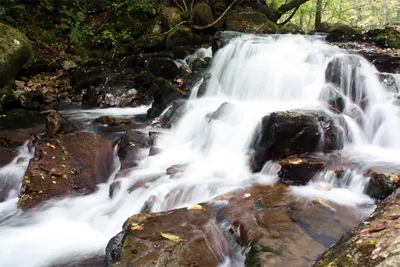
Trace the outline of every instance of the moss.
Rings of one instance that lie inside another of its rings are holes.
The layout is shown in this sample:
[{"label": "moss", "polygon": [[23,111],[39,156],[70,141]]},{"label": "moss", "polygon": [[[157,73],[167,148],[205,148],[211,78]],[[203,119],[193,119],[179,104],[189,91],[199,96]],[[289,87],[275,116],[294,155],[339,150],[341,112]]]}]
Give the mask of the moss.
[{"label": "moss", "polygon": [[328,36],[326,38],[327,41],[337,42],[356,41],[362,40],[363,37],[360,30],[347,25],[342,25],[329,32]]},{"label": "moss", "polygon": [[175,29],[168,34],[166,41],[166,45],[167,49],[173,49],[178,46],[187,45],[192,45],[197,43],[196,37],[190,28],[186,26],[182,25],[175,27]]},{"label": "moss", "polygon": [[229,31],[234,31],[250,33],[275,33],[280,29],[276,24],[269,20],[268,20],[267,16],[260,12],[256,12],[250,11],[252,12],[246,12],[234,13],[230,14],[227,18],[226,25],[226,29]]},{"label": "moss", "polygon": [[291,23],[286,23],[279,31],[280,33],[285,34],[289,33],[296,34],[300,33],[300,34],[304,33],[303,29],[299,26],[295,24]]},{"label": "moss", "polygon": [[145,51],[150,51],[148,52],[163,50],[166,46],[166,37],[164,34],[160,34],[154,35],[150,34],[152,35],[145,35],[138,40],[134,45],[135,48],[137,48],[141,49]]},{"label": "moss", "polygon": [[6,85],[11,83],[15,76],[21,68],[28,60],[32,53],[32,49],[31,45],[29,41],[25,35],[14,28],[4,24],[0,23],[0,88]]}]

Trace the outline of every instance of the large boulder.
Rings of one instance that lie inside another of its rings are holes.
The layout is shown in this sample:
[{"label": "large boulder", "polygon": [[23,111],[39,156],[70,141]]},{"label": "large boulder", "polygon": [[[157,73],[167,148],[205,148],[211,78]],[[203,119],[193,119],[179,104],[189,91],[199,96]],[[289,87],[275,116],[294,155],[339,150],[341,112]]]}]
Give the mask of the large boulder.
[{"label": "large boulder", "polygon": [[64,135],[57,139],[41,140],[36,144],[34,157],[30,162],[21,187],[20,198],[18,204],[20,208],[26,210],[34,207],[46,200],[63,197],[70,195],[80,195],[94,192],[97,188],[97,184],[106,182],[114,170],[114,162],[113,143],[97,135],[85,132],[76,133]]},{"label": "large boulder", "polygon": [[14,28],[5,24],[0,23],[0,88],[10,83],[15,77],[18,72],[21,68],[29,59],[31,55],[32,51],[31,45],[29,41],[25,35]]},{"label": "large boulder", "polygon": [[166,38],[165,34],[147,34],[149,35],[144,35],[139,39],[135,42],[134,47],[143,50],[147,52],[154,52],[162,50],[166,48]]},{"label": "large boulder", "polygon": [[338,42],[357,41],[361,41],[363,38],[361,31],[361,30],[352,27],[347,25],[340,25],[340,26],[336,28],[329,32],[328,36],[326,37],[326,41],[333,42]]},{"label": "large boulder", "polygon": [[282,166],[278,174],[279,178],[282,183],[290,185],[304,185],[308,183],[314,176],[324,168],[324,163],[318,160],[307,159],[293,158],[278,162]]},{"label": "large boulder", "polygon": [[193,19],[195,24],[200,26],[204,26],[213,23],[215,19],[214,18],[213,12],[211,6],[206,3],[203,2],[199,3],[194,6],[194,10]]},{"label": "large boulder", "polygon": [[124,224],[123,231],[112,239],[107,246],[106,255],[106,262],[107,266],[167,266],[171,267],[176,266],[218,266],[224,262],[225,257],[229,255],[229,245],[218,226],[211,207],[204,205],[202,209],[188,210],[185,208],[163,213],[133,215]]},{"label": "large boulder", "polygon": [[214,55],[215,55],[217,51],[226,45],[233,39],[242,35],[243,34],[238,32],[224,31],[220,31],[222,32],[218,32],[213,36],[212,43],[212,51]]},{"label": "large boulder", "polygon": [[344,111],[346,103],[343,95],[336,89],[332,86],[327,85],[329,86],[324,87],[319,98],[329,106],[330,110],[336,113],[341,113]]},{"label": "large boulder", "polygon": [[180,46],[195,45],[200,44],[207,40],[206,37],[204,37],[199,34],[194,33],[189,26],[180,25],[175,27],[172,31],[168,33],[166,41],[166,48],[170,50],[172,50]]},{"label": "large boulder", "polygon": [[155,58],[151,58],[148,62],[148,68],[151,73],[157,77],[162,77],[168,79],[174,79],[181,75],[183,71],[173,59],[164,57],[153,57]]},{"label": "large boulder", "polygon": [[177,7],[171,7],[170,6],[163,8],[163,9],[161,13],[162,25],[164,30],[167,31],[171,29],[183,20],[183,19],[181,15],[181,10]]},{"label": "large boulder", "polygon": [[302,154],[310,152],[321,151],[327,152],[343,148],[343,132],[328,115],[321,111],[288,111],[284,112],[274,112],[264,117],[258,127],[253,145],[255,151],[255,155],[252,164],[253,171],[259,171],[267,160],[274,160],[288,157],[289,156]]},{"label": "large boulder", "polygon": [[382,203],[378,205],[377,209],[364,221],[354,228],[349,231],[333,246],[326,251],[314,265],[316,267],[321,267],[330,266],[334,267],[349,266],[400,266],[399,249],[400,239],[399,234],[400,212],[399,208],[400,194],[399,188],[394,194]]},{"label": "large boulder", "polygon": [[268,20],[267,16],[261,13],[254,11],[243,11],[241,12],[234,12],[227,15],[226,22],[226,30],[231,31],[243,32],[248,33],[276,33],[279,31],[279,27],[274,23],[272,21]]},{"label": "large boulder", "polygon": [[304,30],[300,26],[293,23],[286,23],[285,25],[280,28],[279,33],[284,34],[304,34]]},{"label": "large boulder", "polygon": [[65,134],[72,133],[78,130],[78,128],[56,111],[50,111],[46,118],[46,134],[51,137],[55,137],[59,135]]}]

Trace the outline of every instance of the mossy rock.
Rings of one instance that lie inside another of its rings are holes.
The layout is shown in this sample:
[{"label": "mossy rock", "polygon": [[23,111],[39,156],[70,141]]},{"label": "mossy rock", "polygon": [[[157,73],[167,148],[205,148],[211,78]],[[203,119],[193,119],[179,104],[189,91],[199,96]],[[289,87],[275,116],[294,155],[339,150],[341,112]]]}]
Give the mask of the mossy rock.
[{"label": "mossy rock", "polygon": [[291,23],[288,23],[281,27],[281,28],[279,32],[282,34],[289,34],[287,33],[296,34],[304,34],[304,33],[303,29],[299,26],[295,24]]},{"label": "mossy rock", "polygon": [[279,31],[279,27],[274,23],[272,21],[268,20],[267,16],[262,13],[258,12],[250,11],[244,12],[232,13],[227,16],[226,23],[226,30],[232,31],[261,34],[259,33],[276,33]]},{"label": "mossy rock", "polygon": [[2,88],[0,88],[0,115],[1,115],[8,111],[12,109],[21,107],[20,101],[15,97],[12,91],[11,86],[6,86]]},{"label": "mossy rock", "polygon": [[18,108],[14,109],[12,109],[5,113],[6,114],[1,114],[0,119],[0,130],[8,129],[12,129],[29,128],[44,123],[44,117],[39,114],[24,109]]},{"label": "mossy rock", "polygon": [[385,26],[385,28],[381,29],[374,29],[369,31],[367,35],[368,35],[371,41],[376,43],[377,46],[384,48],[395,48],[399,49],[400,47],[400,23],[393,23]]},{"label": "mossy rock", "polygon": [[355,41],[359,41],[363,39],[363,37],[360,30],[347,25],[342,25],[338,27],[337,27],[333,30],[329,32],[328,36],[326,38],[327,41],[334,42],[340,42]]},{"label": "mossy rock", "polygon": [[0,88],[8,84],[10,84],[24,64],[28,61],[32,53],[32,48],[30,42],[25,35],[16,29],[7,25],[0,23]]},{"label": "mossy rock", "polygon": [[182,15],[181,14],[181,10],[177,7],[165,7],[162,12],[161,15],[162,26],[165,31],[172,29],[175,26],[179,23],[183,21]]},{"label": "mossy rock", "polygon": [[170,50],[171,50],[179,46],[182,46],[199,44],[203,41],[202,40],[198,35],[194,34],[190,28],[186,26],[182,25],[178,25],[180,26],[175,27],[175,29],[168,34],[166,41],[166,48]]},{"label": "mossy rock", "polygon": [[215,19],[214,18],[213,12],[211,7],[206,3],[202,2],[195,5],[194,10],[193,20],[196,25],[203,26],[213,23]]},{"label": "mossy rock", "polygon": [[152,52],[161,50],[165,49],[166,45],[166,35],[162,34],[152,35],[154,34],[148,34],[150,35],[145,35],[143,36],[135,42],[134,47],[143,50],[147,52]]}]

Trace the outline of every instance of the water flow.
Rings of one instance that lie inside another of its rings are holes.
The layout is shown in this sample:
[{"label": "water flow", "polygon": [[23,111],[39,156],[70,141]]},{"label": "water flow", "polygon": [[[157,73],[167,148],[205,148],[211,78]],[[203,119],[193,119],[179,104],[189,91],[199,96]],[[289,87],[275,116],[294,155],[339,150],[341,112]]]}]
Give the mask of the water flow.
[{"label": "water flow", "polygon": [[[210,68],[211,75],[205,96],[201,98],[192,97],[188,102],[185,113],[174,128],[161,135],[156,144],[162,153],[148,158],[148,150],[143,150],[143,157],[136,168],[119,179],[121,186],[113,198],[109,198],[109,186],[113,181],[100,185],[98,191],[91,195],[47,202],[40,210],[24,213],[16,211],[16,198],[9,198],[3,205],[12,205],[16,214],[0,223],[0,266],[46,266],[90,255],[102,254],[108,240],[117,233],[128,216],[140,212],[146,202],[152,211],[166,210],[210,200],[221,194],[256,183],[273,184],[276,180],[277,166],[269,162],[260,174],[252,174],[249,169],[247,151],[257,124],[263,116],[273,111],[306,108],[324,110],[333,116],[324,102],[320,101],[321,92],[325,86],[325,69],[333,58],[348,55],[343,51],[317,40],[311,40],[301,36],[262,37],[257,36],[243,36],[231,42],[217,53]],[[346,118],[352,136],[346,148],[355,157],[369,164],[361,148],[367,146],[380,150],[376,157],[389,153],[400,153],[398,138],[393,138],[397,132],[398,119],[395,108],[385,96],[384,90],[375,77],[376,70],[362,58],[356,57],[361,63],[357,71],[368,79],[364,87],[368,105],[362,111],[363,125],[356,121],[350,114]],[[372,203],[370,199],[362,194],[362,176],[360,186],[350,186],[323,180],[339,190],[329,194],[329,200],[352,206]],[[181,164],[182,171],[172,176],[166,174],[166,169],[175,164]],[[355,104],[351,95],[343,90],[348,106]],[[313,194],[293,189],[293,193],[309,197]],[[230,103],[218,114],[212,114],[224,103]],[[399,163],[400,156],[391,158],[394,163]],[[114,112],[114,109],[104,109],[103,113]],[[5,211],[0,206],[0,214]],[[320,197],[325,197],[324,191]]]}]

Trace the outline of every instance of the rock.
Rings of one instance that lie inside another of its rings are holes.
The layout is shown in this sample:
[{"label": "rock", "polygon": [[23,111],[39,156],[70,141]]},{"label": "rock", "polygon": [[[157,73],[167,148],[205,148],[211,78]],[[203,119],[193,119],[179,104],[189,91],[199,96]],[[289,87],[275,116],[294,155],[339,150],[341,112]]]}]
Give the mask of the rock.
[{"label": "rock", "polygon": [[262,118],[262,122],[259,126],[255,137],[257,140],[253,142],[253,148],[256,152],[252,166],[253,171],[260,171],[266,161],[283,158],[293,155],[300,155],[304,153],[319,151],[326,152],[343,148],[343,131],[339,131],[340,128],[336,126],[332,119],[328,115],[321,111],[289,111],[285,112],[274,112]]},{"label": "rock", "polygon": [[175,164],[177,165],[173,165],[168,168],[167,167],[166,174],[172,176],[173,176],[179,173],[181,173],[187,168],[188,164]]},{"label": "rock", "polygon": [[291,158],[280,162],[281,168],[278,174],[281,182],[285,184],[292,185],[305,185],[319,172],[324,169],[324,164],[320,161],[311,160],[307,159],[295,158]]},{"label": "rock", "polygon": [[381,267],[388,266],[398,266],[400,262],[398,256],[399,246],[400,242],[398,226],[400,222],[399,195],[399,188],[390,198],[379,204],[376,210],[364,221],[356,227],[347,232],[339,241],[322,255],[315,263],[314,267],[337,266],[377,266]]},{"label": "rock", "polygon": [[151,147],[149,151],[149,156],[154,156],[159,154],[163,151],[159,148],[155,147]]},{"label": "rock", "polygon": [[181,14],[181,10],[177,7],[170,7],[168,6],[163,9],[161,14],[162,24],[165,31],[172,29],[172,28],[183,20]]},{"label": "rock", "polygon": [[155,57],[156,58],[151,58],[148,63],[148,68],[151,73],[157,77],[162,77],[168,79],[174,79],[181,75],[183,73],[175,61],[169,58]]},{"label": "rock", "polygon": [[124,169],[135,167],[137,166],[138,154],[140,151],[142,149],[150,147],[149,142],[149,136],[144,133],[138,131],[130,130],[125,133],[125,134],[121,139],[118,146],[118,155],[121,161],[121,170]]},{"label": "rock", "polygon": [[327,83],[331,83],[340,93],[345,93],[352,101],[363,109],[367,106],[368,102],[365,90],[365,77],[360,74],[358,70],[361,66],[360,58],[355,55],[348,55],[346,56],[341,56],[333,58],[328,64],[325,73],[325,79]]},{"label": "rock", "polygon": [[27,37],[22,33],[16,29],[12,27],[2,23],[0,23],[0,88],[10,84],[24,64],[28,61],[32,53],[32,48],[30,43]]},{"label": "rock", "polygon": [[110,199],[115,198],[113,197],[117,194],[121,187],[121,185],[120,181],[114,181],[116,182],[111,183],[109,187],[109,197]]},{"label": "rock", "polygon": [[202,2],[197,4],[194,7],[193,20],[195,24],[196,25],[200,26],[204,26],[210,24],[214,22],[214,17],[212,9],[207,3]]},{"label": "rock", "polygon": [[200,34],[196,34],[192,32],[191,28],[188,27],[183,25],[181,25],[176,27],[169,33],[168,33],[166,41],[166,48],[170,50],[172,50],[180,46],[197,45],[202,43],[206,41],[206,37],[201,36]]},{"label": "rock", "polygon": [[134,47],[145,51],[146,52],[156,52],[162,50],[166,48],[166,36],[163,34],[158,34],[156,35],[152,34],[148,34],[150,35],[145,35],[135,42]]},{"label": "rock", "polygon": [[382,29],[373,29],[367,32],[367,34],[368,38],[378,46],[384,48],[392,48],[399,49],[400,47],[400,23],[398,22],[393,22],[393,23],[385,25],[386,26]]},{"label": "rock", "polygon": [[291,23],[287,23],[282,27],[280,28],[279,33],[284,34],[289,34],[287,33],[296,34],[304,34],[304,33],[303,29],[299,26],[295,24]]},{"label": "rock", "polygon": [[72,133],[78,130],[78,128],[56,111],[52,111],[47,115],[46,120],[46,134],[51,137],[55,137],[61,135]]},{"label": "rock", "polygon": [[93,124],[103,128],[107,127],[107,131],[117,132],[120,131],[126,131],[133,128],[134,124],[131,120],[122,118],[117,118],[110,116],[103,116],[94,120],[92,123]]},{"label": "rock", "polygon": [[183,96],[182,92],[176,88],[168,81],[162,78],[158,78],[152,85],[153,97],[154,101],[153,101],[151,109],[148,110],[148,115],[152,118],[159,116],[166,108],[179,98]]},{"label": "rock", "polygon": [[226,45],[233,39],[242,35],[242,33],[237,32],[221,31],[223,32],[218,32],[213,36],[212,43],[212,49],[213,55],[215,55],[217,51]]},{"label": "rock", "polygon": [[377,74],[380,81],[389,92],[396,93],[400,93],[400,74],[384,73],[379,73]]},{"label": "rock", "polygon": [[191,68],[193,72],[197,72],[202,71],[206,69],[210,66],[211,62],[211,58],[210,57],[206,57],[204,58],[198,58],[193,61],[190,65]]},{"label": "rock", "polygon": [[326,41],[331,42],[337,42],[358,41],[362,41],[363,37],[360,30],[357,29],[347,25],[342,25],[338,27],[329,32],[328,36],[326,37]]},{"label": "rock", "polygon": [[67,71],[77,68],[78,66],[74,61],[70,60],[66,60],[62,63],[62,67],[65,68],[63,69]]},{"label": "rock", "polygon": [[114,170],[114,160],[113,145],[111,141],[104,139],[97,135],[85,132],[80,132],[61,136],[57,139],[39,141],[36,145],[34,158],[30,162],[21,187],[20,198],[17,205],[22,209],[25,210],[35,207],[44,201],[55,198],[59,198],[71,195],[80,195],[94,192],[97,188],[97,184],[106,182]]},{"label": "rock", "polygon": [[254,11],[243,11],[241,12],[234,12],[227,15],[226,22],[226,30],[231,31],[243,32],[248,33],[276,33],[279,31],[279,27],[274,23],[272,21],[268,20],[267,16],[261,13]]},{"label": "rock", "polygon": [[21,107],[20,101],[15,96],[11,88],[11,86],[6,86],[2,88],[0,88],[0,114],[2,115],[10,110]]},{"label": "rock", "polygon": [[226,102],[222,104],[221,105],[216,111],[212,113],[207,115],[207,118],[210,120],[208,121],[217,120],[224,120],[225,116],[230,114],[235,109],[235,105],[228,102]]},{"label": "rock", "polygon": [[345,103],[346,105],[344,98],[342,94],[332,86],[327,85],[322,91],[321,94],[320,99],[325,102],[329,105],[330,110],[336,113],[341,113],[343,112],[345,108]]},{"label": "rock", "polygon": [[30,128],[36,126],[44,124],[45,120],[45,119],[41,114],[23,109],[18,108],[16,109],[12,109],[7,112],[1,116],[0,117],[0,122],[1,130],[10,129]]},{"label": "rock", "polygon": [[382,200],[389,196],[389,195],[393,193],[396,188],[396,185],[398,185],[398,180],[395,184],[389,177],[384,174],[373,172],[371,171],[366,174],[369,178],[369,180],[365,193],[369,196],[375,199]]},{"label": "rock", "polygon": [[187,210],[186,208],[160,213],[132,215],[124,224],[123,231],[110,241],[106,251],[106,263],[110,266],[180,266],[219,266],[230,253],[229,246],[217,224],[210,206],[206,206],[201,210]]}]

